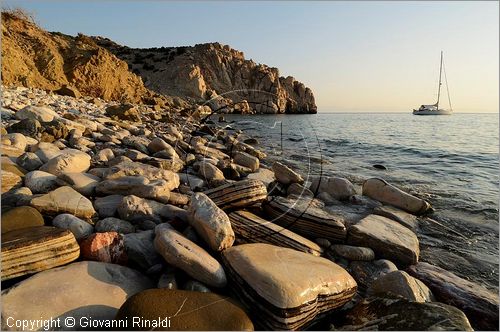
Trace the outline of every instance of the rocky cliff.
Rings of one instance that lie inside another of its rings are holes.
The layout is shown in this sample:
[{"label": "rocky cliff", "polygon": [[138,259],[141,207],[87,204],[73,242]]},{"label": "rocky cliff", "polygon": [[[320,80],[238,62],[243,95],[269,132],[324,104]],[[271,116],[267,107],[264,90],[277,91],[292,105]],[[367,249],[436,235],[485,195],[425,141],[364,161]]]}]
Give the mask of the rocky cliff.
[{"label": "rocky cliff", "polygon": [[[276,113],[316,113],[316,107],[312,91],[302,83],[297,81],[291,76],[281,77],[278,69],[255,63],[251,60],[246,60],[243,53],[218,43],[199,44],[192,47],[167,47],[143,49],[135,49],[119,45],[106,38],[93,37],[97,44],[109,50],[122,60],[126,61],[133,72],[141,76],[145,84],[149,89],[164,94],[189,97],[197,101],[205,101],[212,109],[225,111],[232,109],[237,112]],[[226,104],[231,107],[225,109]]]},{"label": "rocky cliff", "polygon": [[2,84],[9,86],[21,86],[39,88],[49,90],[59,89],[64,85],[75,87],[85,96],[99,97],[108,100],[117,100],[135,102],[143,102],[149,98],[154,98],[157,94],[150,91],[144,86],[141,78],[130,71],[127,64],[105,49],[99,46],[89,37],[82,35],[74,37],[55,32],[47,32],[19,13],[1,12],[2,25],[1,60]]}]

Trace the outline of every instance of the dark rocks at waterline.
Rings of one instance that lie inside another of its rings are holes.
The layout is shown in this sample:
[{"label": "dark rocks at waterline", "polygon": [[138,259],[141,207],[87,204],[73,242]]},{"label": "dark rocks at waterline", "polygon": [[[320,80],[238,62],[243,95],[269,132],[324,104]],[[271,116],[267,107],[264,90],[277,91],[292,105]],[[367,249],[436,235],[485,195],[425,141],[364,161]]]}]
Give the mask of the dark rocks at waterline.
[{"label": "dark rocks at waterline", "polygon": [[461,278],[450,272],[443,269],[424,262],[421,262],[413,266],[410,266],[407,270],[409,274],[420,280],[430,288],[438,301],[455,306],[464,311],[475,329],[484,330],[498,330],[499,326],[499,298],[497,294],[481,286],[467,280]]},{"label": "dark rocks at waterline", "polygon": [[371,166],[374,168],[380,170],[387,170],[387,167],[383,165],[379,164],[375,164]]}]

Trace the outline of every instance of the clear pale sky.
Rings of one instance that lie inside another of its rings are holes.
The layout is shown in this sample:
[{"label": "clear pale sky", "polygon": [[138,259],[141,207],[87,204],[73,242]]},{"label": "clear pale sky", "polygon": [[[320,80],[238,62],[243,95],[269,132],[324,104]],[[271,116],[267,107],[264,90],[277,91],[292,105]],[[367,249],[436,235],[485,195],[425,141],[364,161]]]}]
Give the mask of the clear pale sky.
[{"label": "clear pale sky", "polygon": [[320,111],[394,111],[405,112],[424,103],[435,103],[439,66],[439,52],[443,50],[453,107],[456,112],[498,112],[499,96],[499,2],[327,2],[222,2],[114,1],[3,1],[3,6],[21,7],[34,13],[39,24],[45,29],[75,35],[79,32],[89,35],[100,35],[131,47],[176,46],[218,41],[244,52],[247,58],[278,68],[283,76],[291,75],[313,90]]}]

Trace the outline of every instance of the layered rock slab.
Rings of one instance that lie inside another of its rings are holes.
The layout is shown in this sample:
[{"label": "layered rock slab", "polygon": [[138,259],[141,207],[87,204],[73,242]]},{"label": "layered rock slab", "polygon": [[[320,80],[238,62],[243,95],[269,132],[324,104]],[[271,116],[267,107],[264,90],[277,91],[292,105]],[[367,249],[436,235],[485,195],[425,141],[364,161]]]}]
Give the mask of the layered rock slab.
[{"label": "layered rock slab", "polygon": [[[119,320],[124,319],[128,321],[128,327],[134,330],[150,330],[203,331],[217,330],[222,331],[253,331],[253,324],[239,304],[230,298],[211,293],[204,293],[191,291],[164,289],[146,290],[131,297],[123,304],[115,318]],[[141,317],[145,320],[156,321],[163,321],[169,316],[168,326],[142,326],[134,325],[132,317]]]},{"label": "layered rock slab", "polygon": [[320,256],[323,250],[319,245],[287,229],[259,217],[251,212],[242,210],[233,212],[228,215],[233,229],[239,241],[246,243],[265,243],[309,253],[315,256]]},{"label": "layered rock slab", "polygon": [[1,258],[2,264],[2,274],[1,279],[5,280],[24,275],[42,271],[74,261],[79,257],[80,252],[80,248],[74,236],[70,231],[54,227],[44,226],[37,226],[28,228],[18,229],[2,234]]},{"label": "layered rock slab", "polygon": [[263,329],[271,329],[286,330],[303,328],[312,323],[314,319],[330,310],[343,306],[355,294],[357,285],[354,279],[342,268],[329,260],[287,248],[283,248],[267,244],[257,243],[235,246],[223,251],[223,260],[235,291],[240,299],[249,309]]},{"label": "layered rock slab", "polygon": [[270,198],[263,203],[264,210],[272,221],[283,227],[291,230],[299,234],[313,239],[318,238],[324,238],[336,242],[344,242],[346,237],[347,232],[343,222],[343,218],[329,213],[314,205],[314,201],[307,199],[292,199],[275,196]]},{"label": "layered rock slab", "polygon": [[[61,325],[59,329],[66,330],[76,329],[81,330],[86,327],[80,324],[91,318],[97,320],[113,320],[120,307],[129,297],[143,290],[154,287],[151,281],[136,270],[121,266],[107,263],[83,261],[75,263],[62,267],[41,272],[2,292],[2,330],[8,329],[6,318],[11,317],[15,320],[28,320],[47,319],[51,317],[55,319],[60,318]],[[75,326],[66,325],[65,317],[74,317]]]},{"label": "layered rock slab", "polygon": [[265,186],[261,181],[255,180],[244,180],[226,184],[203,192],[218,206],[224,210],[234,208],[243,208],[262,202],[267,197],[267,190]]}]

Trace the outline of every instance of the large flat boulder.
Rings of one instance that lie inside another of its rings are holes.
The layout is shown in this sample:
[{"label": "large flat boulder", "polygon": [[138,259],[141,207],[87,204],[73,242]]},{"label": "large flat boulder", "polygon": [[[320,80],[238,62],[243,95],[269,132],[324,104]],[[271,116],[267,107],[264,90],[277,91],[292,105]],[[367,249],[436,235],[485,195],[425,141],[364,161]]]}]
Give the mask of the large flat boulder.
[{"label": "large flat boulder", "polygon": [[56,215],[62,213],[70,213],[77,217],[85,219],[90,219],[96,214],[91,201],[70,187],[68,186],[63,186],[46,194],[32,199],[30,204],[42,213],[52,215]]}]

